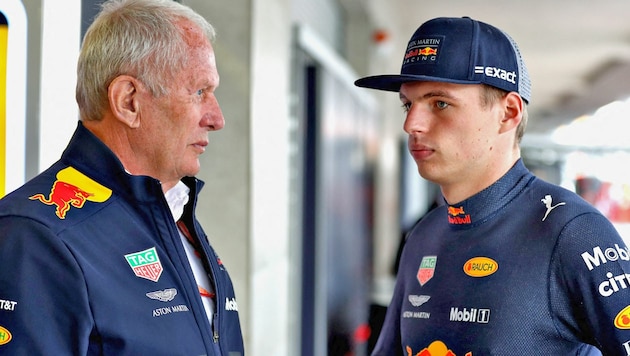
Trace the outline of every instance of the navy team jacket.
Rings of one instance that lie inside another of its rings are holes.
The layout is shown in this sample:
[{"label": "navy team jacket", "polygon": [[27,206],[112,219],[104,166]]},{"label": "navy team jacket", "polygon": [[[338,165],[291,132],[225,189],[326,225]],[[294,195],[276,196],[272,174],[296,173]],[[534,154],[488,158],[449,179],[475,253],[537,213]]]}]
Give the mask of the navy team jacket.
[{"label": "navy team jacket", "polygon": [[191,198],[184,216],[203,245],[204,257],[211,269],[217,295],[213,329],[208,321],[186,254],[159,182],[151,177],[127,175],[118,159],[106,146],[79,123],[77,130],[60,160],[44,172],[0,201],[0,355],[244,355],[244,350],[235,294],[227,271],[210,245],[194,214],[197,194],[204,183],[192,177],[183,180],[191,189]]},{"label": "navy team jacket", "polygon": [[551,355],[555,356],[630,355],[630,251],[613,226],[604,216],[574,193],[536,178],[519,160],[507,174],[489,187],[462,202],[437,208],[422,219],[410,233],[403,251],[394,294],[373,356],[407,355],[422,356]]}]

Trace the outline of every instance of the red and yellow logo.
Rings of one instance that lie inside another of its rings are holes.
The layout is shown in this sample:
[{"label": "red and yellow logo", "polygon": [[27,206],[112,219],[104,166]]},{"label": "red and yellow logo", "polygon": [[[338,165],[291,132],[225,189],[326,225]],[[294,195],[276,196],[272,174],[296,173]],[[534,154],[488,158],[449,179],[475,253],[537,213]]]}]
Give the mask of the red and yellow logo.
[{"label": "red and yellow logo", "polygon": [[12,339],[12,335],[9,331],[9,330],[1,326],[0,327],[0,345],[3,345],[9,343]]},{"label": "red and yellow logo", "polygon": [[630,305],[629,305],[623,309],[619,312],[615,318],[614,323],[615,327],[619,329],[630,329]]},{"label": "red and yellow logo", "polygon": [[457,208],[453,206],[448,206],[448,214],[452,216],[465,215],[465,212],[463,206]]},{"label": "red and yellow logo", "polygon": [[437,55],[437,48],[425,47],[426,48],[422,48],[419,52],[420,55],[425,56],[433,55]]},{"label": "red and yellow logo", "polygon": [[82,208],[86,201],[101,203],[107,200],[113,194],[111,190],[91,179],[72,167],[67,167],[57,173],[56,179],[47,198],[44,194],[36,194],[28,198],[31,200],[37,200],[47,205],[55,205],[56,209],[55,213],[59,219],[65,219],[67,213],[71,207]]},{"label": "red and yellow logo", "polygon": [[464,225],[471,224],[471,216],[468,214],[466,214],[463,206],[457,207],[452,206],[448,206],[447,210],[448,214],[448,220],[450,224],[460,225]]},{"label": "red and yellow logo", "polygon": [[487,257],[475,257],[470,259],[464,264],[463,269],[465,273],[469,276],[474,277],[485,277],[490,275],[494,273],[498,270],[498,263],[492,259]]},{"label": "red and yellow logo", "polygon": [[[433,341],[430,345],[414,355],[411,347],[407,346],[406,347],[407,356],[456,356],[456,354],[451,350],[441,341]],[[472,352],[468,352],[463,356],[472,356]]]}]

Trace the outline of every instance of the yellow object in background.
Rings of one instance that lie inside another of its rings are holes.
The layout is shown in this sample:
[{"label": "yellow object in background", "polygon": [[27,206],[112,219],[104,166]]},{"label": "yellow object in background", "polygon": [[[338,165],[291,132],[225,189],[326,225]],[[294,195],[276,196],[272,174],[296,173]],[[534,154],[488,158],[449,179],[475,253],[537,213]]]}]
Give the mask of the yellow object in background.
[{"label": "yellow object in background", "polygon": [[6,171],[6,154],[7,150],[6,127],[6,91],[7,65],[8,43],[8,21],[4,14],[0,11],[0,139],[0,197],[4,196],[6,183],[5,181],[7,172]]}]

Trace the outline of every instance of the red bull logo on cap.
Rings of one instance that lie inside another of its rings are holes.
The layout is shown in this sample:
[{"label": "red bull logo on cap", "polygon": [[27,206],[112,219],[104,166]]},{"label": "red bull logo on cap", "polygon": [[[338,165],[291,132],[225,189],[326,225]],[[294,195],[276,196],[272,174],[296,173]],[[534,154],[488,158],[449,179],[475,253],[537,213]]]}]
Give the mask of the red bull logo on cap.
[{"label": "red bull logo on cap", "polygon": [[[438,340],[433,342],[427,347],[423,349],[419,352],[414,354],[412,349],[410,346],[406,346],[406,350],[407,356],[457,356],[453,351],[448,348],[444,342]],[[473,356],[472,352],[468,352],[463,356]]]},{"label": "red bull logo on cap", "polygon": [[111,190],[91,179],[72,167],[68,167],[59,171],[56,176],[57,180],[54,183],[47,198],[44,194],[36,194],[28,198],[31,200],[36,200],[47,205],[54,205],[56,208],[55,213],[59,219],[65,219],[66,215],[71,207],[82,208],[86,201],[101,203],[107,200],[113,194]]},{"label": "red bull logo on cap", "polygon": [[438,54],[442,40],[442,36],[438,36],[436,37],[431,37],[411,40],[408,44],[408,46],[404,56],[403,65],[417,63],[427,63],[431,64],[436,62],[438,58]]},{"label": "red bull logo on cap", "polygon": [[437,50],[436,48],[426,47],[424,48],[422,48],[419,52],[420,55],[424,56],[437,55]]}]

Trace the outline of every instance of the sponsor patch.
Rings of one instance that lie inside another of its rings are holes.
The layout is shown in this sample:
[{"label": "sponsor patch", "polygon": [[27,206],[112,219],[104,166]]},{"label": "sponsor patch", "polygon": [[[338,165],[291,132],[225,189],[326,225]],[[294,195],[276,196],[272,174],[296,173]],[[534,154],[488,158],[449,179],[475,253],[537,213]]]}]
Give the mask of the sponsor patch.
[{"label": "sponsor patch", "polygon": [[230,299],[227,297],[226,296],[225,303],[225,310],[228,311],[238,311],[238,306],[235,298],[234,297]]},{"label": "sponsor patch", "polygon": [[545,221],[548,216],[552,210],[558,207],[566,204],[565,202],[561,202],[554,205],[553,204],[551,195],[546,195],[545,197],[541,199],[541,202],[545,205],[546,209],[546,211],[541,221]]},{"label": "sponsor patch", "polygon": [[623,309],[619,312],[615,318],[614,323],[615,327],[619,329],[630,329],[630,305],[629,305]]},{"label": "sponsor patch", "polygon": [[420,63],[425,64],[434,64],[437,62],[441,44],[443,40],[443,36],[436,36],[434,37],[430,37],[414,40],[408,43],[408,46],[404,56],[403,65]]},{"label": "sponsor patch", "polygon": [[498,270],[498,263],[492,259],[487,257],[475,257],[470,259],[464,264],[463,269],[465,273],[469,276],[474,277],[485,277],[490,275],[494,273]]},{"label": "sponsor patch", "polygon": [[187,312],[190,310],[189,309],[186,305],[182,304],[180,305],[176,305],[167,307],[157,308],[152,311],[153,318],[154,317],[159,317],[175,313],[183,312]]},{"label": "sponsor patch", "polygon": [[[451,350],[448,347],[444,342],[438,340],[433,342],[427,347],[423,349],[416,353],[412,349],[410,346],[406,346],[405,349],[407,355],[418,356],[456,356],[456,354]],[[472,356],[472,352],[468,352],[463,355],[466,356]]]},{"label": "sponsor patch", "polygon": [[168,289],[162,290],[146,293],[146,296],[150,298],[151,299],[158,300],[164,302],[168,302],[173,300],[177,294],[177,290],[174,288],[170,288]]},{"label": "sponsor patch", "polygon": [[409,318],[418,319],[429,319],[430,317],[430,313],[428,312],[414,311],[405,311],[403,312],[402,313],[402,318],[409,319]]},{"label": "sponsor patch", "polygon": [[424,256],[419,267],[417,274],[417,278],[421,286],[425,284],[433,278],[437,261],[437,256]]},{"label": "sponsor patch", "polygon": [[475,66],[475,74],[479,74],[483,75],[487,77],[496,78],[506,81],[513,84],[517,84],[516,83],[517,74],[513,71],[506,71],[505,69],[494,67]]},{"label": "sponsor patch", "polygon": [[429,301],[430,297],[431,296],[423,295],[409,295],[408,298],[409,302],[415,307],[418,307],[424,304]]},{"label": "sponsor patch", "polygon": [[14,311],[17,304],[17,302],[16,301],[4,300],[0,299],[0,310]]},{"label": "sponsor patch", "polygon": [[615,276],[610,272],[605,275],[608,279],[599,284],[598,290],[600,294],[604,297],[608,297],[617,292],[627,289],[630,285],[630,274],[622,274]]},{"label": "sponsor patch", "polygon": [[2,326],[0,326],[0,345],[4,345],[8,343],[12,340],[12,335],[9,330]]},{"label": "sponsor patch", "polygon": [[163,268],[160,261],[155,246],[146,250],[129,254],[124,256],[136,276],[142,278],[157,282],[162,274]]},{"label": "sponsor patch", "polygon": [[456,307],[452,307],[450,313],[449,320],[453,322],[458,322],[481,323],[486,324],[489,322],[490,314],[490,309],[472,308],[464,308],[460,309]]},{"label": "sponsor patch", "polygon": [[616,245],[615,243],[614,247],[610,247],[603,250],[600,246],[596,246],[593,250],[593,254],[588,253],[588,251],[581,254],[583,260],[589,271],[593,270],[594,268],[606,263],[609,261],[612,262],[620,260],[625,261],[630,261],[630,251],[628,247]]},{"label": "sponsor patch", "polygon": [[456,225],[467,225],[472,223],[472,220],[470,214],[466,214],[463,206],[458,207],[452,206],[448,206],[447,211],[447,216],[449,224]]},{"label": "sponsor patch", "polygon": [[107,200],[113,194],[111,190],[91,179],[72,167],[68,167],[59,171],[56,176],[57,180],[53,184],[47,198],[44,194],[36,194],[28,198],[31,200],[35,200],[47,205],[56,206],[55,214],[60,219],[65,219],[66,215],[71,207],[81,209],[87,201],[101,203]]}]

